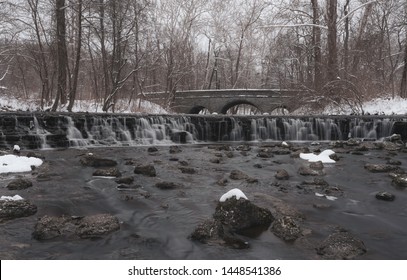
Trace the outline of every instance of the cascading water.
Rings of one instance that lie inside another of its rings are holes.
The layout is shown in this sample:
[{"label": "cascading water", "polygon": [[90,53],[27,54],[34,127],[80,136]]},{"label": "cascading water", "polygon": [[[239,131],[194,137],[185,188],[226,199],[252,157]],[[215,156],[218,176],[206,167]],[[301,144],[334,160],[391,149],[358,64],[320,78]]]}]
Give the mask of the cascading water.
[{"label": "cascading water", "polygon": [[[407,127],[405,118],[396,119],[373,117],[315,117],[301,117],[293,118],[285,116],[280,117],[272,116],[263,117],[249,116],[233,116],[163,115],[149,116],[97,114],[9,114],[3,113],[0,122],[0,148],[11,148],[16,144],[26,148],[35,149],[66,147],[158,145],[166,145],[176,143],[186,143],[232,141],[319,141],[344,140],[351,138],[379,139],[395,133],[403,134]],[[398,132],[393,129],[393,123],[397,123]]]}]

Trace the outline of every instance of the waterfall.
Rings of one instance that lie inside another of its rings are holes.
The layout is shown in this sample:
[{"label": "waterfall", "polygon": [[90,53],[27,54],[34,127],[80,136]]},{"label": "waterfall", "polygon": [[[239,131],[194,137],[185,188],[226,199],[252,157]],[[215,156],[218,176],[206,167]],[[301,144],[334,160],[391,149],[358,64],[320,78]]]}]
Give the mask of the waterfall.
[{"label": "waterfall", "polygon": [[272,116],[231,116],[219,115],[215,116],[195,115],[134,115],[46,113],[21,113],[2,113],[0,121],[0,148],[10,149],[16,144],[23,148],[34,149],[69,147],[133,146],[142,145],[168,145],[176,143],[191,143],[237,141],[253,141],[257,142],[268,141],[320,141],[345,140],[349,138],[378,139],[397,133],[406,136],[407,122],[405,118],[385,117],[349,117],[304,117]]}]

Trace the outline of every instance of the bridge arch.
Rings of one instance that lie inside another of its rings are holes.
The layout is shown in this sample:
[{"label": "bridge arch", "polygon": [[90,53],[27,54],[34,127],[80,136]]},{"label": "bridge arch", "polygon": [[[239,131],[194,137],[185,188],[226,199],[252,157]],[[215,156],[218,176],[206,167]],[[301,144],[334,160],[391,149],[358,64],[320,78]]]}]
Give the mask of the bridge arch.
[{"label": "bridge arch", "polygon": [[220,112],[222,114],[226,114],[228,110],[234,107],[234,106],[243,105],[247,105],[251,106],[255,108],[261,113],[262,113],[262,110],[255,104],[254,103],[244,99],[239,99],[226,103],[222,108]]}]

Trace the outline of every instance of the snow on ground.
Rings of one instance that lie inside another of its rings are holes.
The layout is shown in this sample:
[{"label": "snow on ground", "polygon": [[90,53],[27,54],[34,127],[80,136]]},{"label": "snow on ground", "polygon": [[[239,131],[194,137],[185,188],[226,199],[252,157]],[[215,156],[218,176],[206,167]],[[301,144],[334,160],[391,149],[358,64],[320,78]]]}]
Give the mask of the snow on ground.
[{"label": "snow on ground", "polygon": [[321,114],[328,115],[348,115],[356,113],[361,115],[361,108],[364,114],[377,115],[407,115],[407,99],[404,99],[398,96],[394,98],[388,97],[376,98],[369,101],[364,102],[360,108],[351,107],[346,105],[338,106],[333,105],[329,105],[323,110]]},{"label": "snow on ground", "polygon": [[[130,102],[127,100],[119,100],[115,107],[115,113],[134,113],[138,112],[142,113],[161,114],[167,114],[168,112],[160,106],[156,104],[143,100],[136,99]],[[0,111],[40,111],[40,104],[39,100],[32,99],[16,98],[10,96],[4,95],[0,95]],[[99,113],[103,112],[102,109],[102,104],[95,101],[81,100],[77,100],[74,104],[72,111],[75,112],[90,112]],[[66,108],[59,108],[59,111],[66,111]]]},{"label": "snow on ground", "polygon": [[32,171],[31,166],[35,166],[37,167],[43,164],[43,162],[41,159],[33,157],[29,157],[12,155],[2,155],[4,156],[0,156],[0,174],[3,173],[11,173],[28,172]]}]

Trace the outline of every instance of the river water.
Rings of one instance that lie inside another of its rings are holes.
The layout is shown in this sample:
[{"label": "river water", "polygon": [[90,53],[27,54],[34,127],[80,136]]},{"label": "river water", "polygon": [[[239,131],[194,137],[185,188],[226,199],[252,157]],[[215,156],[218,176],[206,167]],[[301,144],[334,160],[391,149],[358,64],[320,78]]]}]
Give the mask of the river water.
[{"label": "river water", "polygon": [[[32,174],[1,175],[1,195],[20,195],[37,205],[38,211],[35,215],[5,222],[0,225],[0,259],[318,259],[315,249],[327,236],[340,228],[348,230],[366,244],[367,252],[361,259],[407,259],[407,237],[407,194],[405,190],[396,188],[387,174],[369,172],[363,167],[367,163],[385,163],[389,159],[399,160],[404,168],[407,164],[406,154],[389,152],[382,150],[370,150],[359,154],[339,153],[340,160],[334,164],[325,164],[323,180],[342,191],[332,195],[339,197],[333,201],[315,195],[315,190],[305,187],[302,182],[313,179],[298,174],[298,167],[309,164],[303,160],[289,155],[275,155],[271,158],[261,158],[257,156],[261,144],[252,143],[249,151],[238,150],[239,143],[232,143],[232,151],[216,150],[214,145],[180,145],[181,153],[171,154],[168,146],[157,146],[159,152],[149,153],[146,146],[128,147],[46,150],[36,151],[45,157],[45,164]],[[269,230],[249,239],[250,248],[238,250],[217,245],[200,244],[187,238],[199,223],[211,217],[221,195],[233,188],[240,188],[253,203],[273,210],[277,200],[280,204],[296,209],[304,218],[300,225],[308,233],[294,243],[287,243],[278,238]],[[43,241],[34,240],[31,235],[38,219],[45,215],[58,216],[82,216],[107,213],[117,216],[121,222],[120,230],[98,239],[75,239],[59,238]],[[141,188],[126,191],[118,190],[114,179],[91,176],[95,168],[82,166],[79,161],[81,156],[89,152],[102,157],[116,160],[123,176],[135,176],[135,181]],[[34,187],[21,191],[11,191],[6,188],[8,182],[17,176],[23,176],[33,181]],[[157,178],[133,174],[134,164],[153,164],[157,171]],[[241,170],[259,182],[249,183],[244,180],[233,180],[229,177],[231,170]],[[173,190],[156,189],[155,184],[163,180],[180,183],[183,187]],[[377,200],[374,195],[380,191],[389,191],[397,196],[393,202]],[[285,169],[291,175],[288,181],[278,181],[274,176],[278,169]],[[308,143],[298,143],[297,146],[308,146],[312,150],[329,148],[328,143],[312,146]],[[196,170],[195,174],[183,174],[179,167],[185,165]],[[216,182],[225,177],[228,181],[227,186],[221,186]],[[133,165],[126,164],[131,159]]]}]

